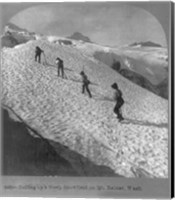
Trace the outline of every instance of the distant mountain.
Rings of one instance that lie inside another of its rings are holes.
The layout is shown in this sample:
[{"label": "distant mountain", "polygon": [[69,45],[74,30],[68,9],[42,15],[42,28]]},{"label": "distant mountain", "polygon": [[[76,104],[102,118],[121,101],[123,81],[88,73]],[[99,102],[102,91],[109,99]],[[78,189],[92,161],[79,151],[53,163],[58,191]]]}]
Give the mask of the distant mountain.
[{"label": "distant mountain", "polygon": [[146,41],[148,42],[136,42],[129,45],[129,46],[134,47],[135,46],[148,47],[163,47],[161,45],[150,41]]},{"label": "distant mountain", "polygon": [[6,24],[6,29],[7,29],[20,32],[29,32],[25,29],[21,28],[14,24],[10,22]]},{"label": "distant mountain", "polygon": [[82,34],[78,32],[73,33],[71,36],[66,37],[70,39],[79,40],[80,42],[80,40],[85,42],[92,43],[92,41],[86,36],[85,36]]},{"label": "distant mountain", "polygon": [[4,47],[10,47],[11,48],[19,44],[17,40],[18,39],[16,39],[12,36],[8,35],[4,35],[6,36],[1,37],[1,46]]},{"label": "distant mountain", "polygon": [[35,38],[35,33],[30,32],[25,29],[19,27],[12,23],[8,23],[8,25],[7,23],[4,29],[4,33],[1,38],[2,47],[8,47],[12,48],[17,45],[20,44],[28,42],[30,40],[34,40]]},{"label": "distant mountain", "polygon": [[[144,72],[137,70],[138,68],[132,70],[133,67],[130,68],[126,67],[126,63],[124,62],[124,58],[120,56],[110,52],[111,53],[108,53],[100,51],[96,51],[93,56],[94,56],[94,58],[100,61],[109,66],[116,71],[129,80],[138,85],[166,99],[168,99],[168,81],[169,80],[165,79],[161,82],[158,84],[154,84],[146,77]],[[134,59],[133,66],[136,66],[137,63]],[[143,64],[140,62],[138,62],[138,65],[140,66]]]}]

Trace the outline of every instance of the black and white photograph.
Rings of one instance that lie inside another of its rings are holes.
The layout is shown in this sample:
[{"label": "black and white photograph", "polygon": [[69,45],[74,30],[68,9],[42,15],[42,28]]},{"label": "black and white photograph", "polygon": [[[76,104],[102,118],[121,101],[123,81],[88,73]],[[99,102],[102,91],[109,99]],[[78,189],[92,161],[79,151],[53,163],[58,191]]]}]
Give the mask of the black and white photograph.
[{"label": "black and white photograph", "polygon": [[170,33],[170,16],[171,2],[165,2],[70,2],[61,2],[57,3],[35,3],[1,4],[1,78],[2,83],[1,92],[1,108],[2,114],[1,125],[2,177],[65,177],[74,178],[89,177],[121,179],[142,179],[153,180],[160,179],[167,180],[170,174],[169,167],[169,151],[170,127],[169,120],[170,80],[169,76],[170,70],[171,38]]}]

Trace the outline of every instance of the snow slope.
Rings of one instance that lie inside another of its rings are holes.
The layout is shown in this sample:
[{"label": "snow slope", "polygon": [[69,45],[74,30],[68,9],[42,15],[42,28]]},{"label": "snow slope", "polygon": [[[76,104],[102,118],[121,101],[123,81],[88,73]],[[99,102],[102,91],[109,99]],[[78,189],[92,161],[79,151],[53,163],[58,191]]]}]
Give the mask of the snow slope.
[{"label": "snow slope", "polygon": [[[132,83],[112,70],[107,66],[92,59],[79,49],[69,46],[64,46],[52,44],[48,42],[39,40],[41,41],[31,41],[18,48],[2,50],[2,103],[10,107],[30,126],[40,133],[44,137],[55,142],[58,142],[66,146],[73,151],[77,152],[90,160],[97,165],[109,166],[116,173],[128,177],[134,177],[141,176],[166,178],[168,175],[168,101],[163,99]],[[110,86],[113,82],[117,82],[123,93],[125,101],[123,108],[123,114],[126,119],[123,123],[119,123],[112,111],[116,102],[112,101],[113,95],[113,91]],[[88,77],[95,84],[89,85],[93,97],[91,100],[87,95],[81,94],[81,78],[79,74],[83,67]],[[55,58],[58,56],[64,60],[65,70],[68,79],[57,78],[57,70],[54,64]],[[34,61],[34,50],[37,44],[46,52],[47,64],[39,64]],[[57,152],[71,162],[74,167],[79,167],[78,163],[84,161],[78,161],[64,150],[55,149]],[[79,174],[83,169],[80,166]]]}]

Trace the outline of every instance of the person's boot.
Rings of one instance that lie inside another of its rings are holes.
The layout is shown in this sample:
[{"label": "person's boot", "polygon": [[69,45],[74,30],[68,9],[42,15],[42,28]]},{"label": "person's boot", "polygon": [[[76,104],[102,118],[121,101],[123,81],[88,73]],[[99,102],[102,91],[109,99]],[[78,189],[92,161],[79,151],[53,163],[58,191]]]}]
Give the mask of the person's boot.
[{"label": "person's boot", "polygon": [[121,116],[118,118],[119,122],[123,121],[125,119]]},{"label": "person's boot", "polygon": [[120,122],[124,119],[121,118],[119,118],[118,121]]},{"label": "person's boot", "polygon": [[89,90],[87,91],[89,95],[89,98],[92,98],[91,92]]}]

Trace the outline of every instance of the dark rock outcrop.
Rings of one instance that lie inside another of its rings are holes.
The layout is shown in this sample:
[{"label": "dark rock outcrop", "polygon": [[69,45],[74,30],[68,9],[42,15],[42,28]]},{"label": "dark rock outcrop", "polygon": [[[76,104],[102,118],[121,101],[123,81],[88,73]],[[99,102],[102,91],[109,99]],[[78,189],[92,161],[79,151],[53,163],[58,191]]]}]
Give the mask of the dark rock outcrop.
[{"label": "dark rock outcrop", "polygon": [[85,42],[92,43],[90,39],[86,36],[85,36],[82,34],[78,32],[73,33],[70,37],[69,35],[67,38],[76,40],[80,40]]},{"label": "dark rock outcrop", "polygon": [[161,82],[161,83],[157,85],[157,88],[159,92],[159,96],[160,96],[164,98],[168,99],[168,78],[167,78],[165,79]]},{"label": "dark rock outcrop", "polygon": [[119,72],[120,74],[134,83],[135,83],[144,88],[166,99],[168,99],[168,80],[166,79],[161,83],[158,85],[154,85],[150,82],[144,77],[139,74],[128,69],[121,69]]},{"label": "dark rock outcrop", "polygon": [[139,74],[128,69],[122,69],[118,72],[123,76],[126,77],[126,78],[142,87],[147,89],[155,93],[156,93],[156,91],[153,85],[145,78]]},{"label": "dark rock outcrop", "polygon": [[72,45],[72,41],[68,40],[60,40],[62,39],[58,40],[54,43],[59,43],[60,45],[64,44],[65,45]]},{"label": "dark rock outcrop", "polygon": [[115,62],[120,62],[120,66],[121,68],[124,67],[124,64],[122,59],[120,55],[119,57],[118,55],[111,52],[107,53],[109,52],[100,51],[96,51],[93,56],[94,56],[94,58],[109,66],[110,66],[110,67],[115,65]]},{"label": "dark rock outcrop", "polygon": [[134,47],[134,46],[138,46],[138,45],[142,47],[163,47],[161,45],[150,41],[145,41],[147,42],[136,42],[129,45],[129,46]]}]

